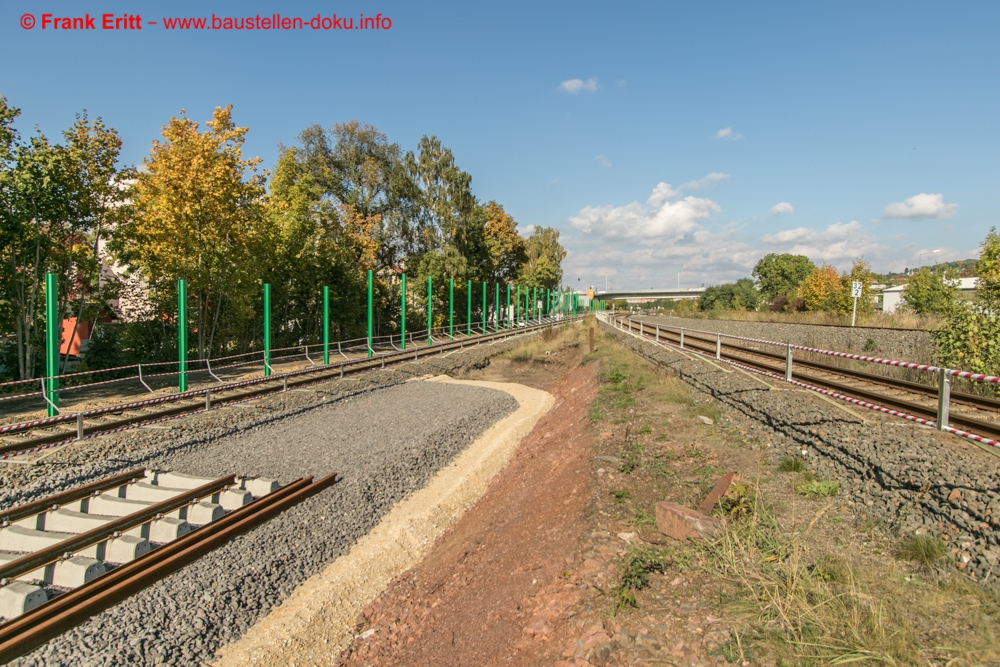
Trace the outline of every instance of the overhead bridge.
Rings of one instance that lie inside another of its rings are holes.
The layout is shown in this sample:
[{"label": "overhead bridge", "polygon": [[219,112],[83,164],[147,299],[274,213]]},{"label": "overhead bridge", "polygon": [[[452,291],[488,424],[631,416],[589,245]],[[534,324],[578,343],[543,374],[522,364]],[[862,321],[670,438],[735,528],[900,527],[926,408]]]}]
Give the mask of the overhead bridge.
[{"label": "overhead bridge", "polygon": [[687,299],[698,299],[707,288],[701,287],[685,289],[659,289],[637,290],[612,290],[595,293],[595,298],[609,301],[617,299],[633,301],[664,299],[682,300]]}]

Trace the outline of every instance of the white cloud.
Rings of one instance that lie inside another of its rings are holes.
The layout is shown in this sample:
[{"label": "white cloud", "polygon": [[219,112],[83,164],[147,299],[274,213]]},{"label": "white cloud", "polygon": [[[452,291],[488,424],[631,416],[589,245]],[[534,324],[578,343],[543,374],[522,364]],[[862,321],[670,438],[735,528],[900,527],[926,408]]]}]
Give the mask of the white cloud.
[{"label": "white cloud", "polygon": [[958,204],[952,203],[946,204],[941,193],[934,194],[920,193],[901,202],[894,202],[886,206],[882,219],[914,219],[919,218],[942,219],[951,217],[955,215]]},{"label": "white cloud", "polygon": [[716,132],[715,137],[721,139],[732,141],[736,141],[744,137],[743,135],[736,132],[731,127],[727,127],[721,129]]},{"label": "white cloud", "polygon": [[685,235],[700,229],[700,222],[721,211],[721,207],[711,200],[689,196],[673,202],[679,192],[666,183],[660,183],[653,190],[645,205],[635,202],[622,206],[586,207],[569,219],[570,223],[584,234],[611,239],[615,238],[637,240],[660,239]]},{"label": "white cloud", "polygon": [[560,84],[560,88],[567,92],[575,94],[581,92],[588,92],[593,93],[598,90],[598,78],[589,78],[585,80],[577,78],[564,81]]},{"label": "white cloud", "polygon": [[601,154],[594,157],[602,167],[609,168],[613,165],[611,163],[605,155]]},{"label": "white cloud", "polygon": [[678,188],[678,190],[691,190],[703,188],[712,185],[728,178],[729,178],[730,174],[717,172],[713,172],[698,180],[685,183]]},{"label": "white cloud", "polygon": [[842,268],[856,258],[866,256],[871,260],[882,256],[886,248],[879,240],[866,233],[863,226],[857,221],[851,221],[847,223],[837,222],[829,225],[824,231],[806,227],[784,230],[764,236],[761,240],[765,244],[785,246],[785,252],[804,255],[816,262],[826,262]]},{"label": "white cloud", "polygon": [[772,215],[779,216],[794,213],[794,208],[792,204],[788,202],[783,201],[775,205],[770,208],[770,212]]}]

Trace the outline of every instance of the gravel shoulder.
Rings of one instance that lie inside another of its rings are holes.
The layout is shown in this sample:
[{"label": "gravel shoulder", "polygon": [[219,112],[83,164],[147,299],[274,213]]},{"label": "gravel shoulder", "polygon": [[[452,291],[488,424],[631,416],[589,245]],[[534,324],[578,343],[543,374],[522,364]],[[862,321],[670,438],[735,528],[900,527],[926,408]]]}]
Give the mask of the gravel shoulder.
[{"label": "gravel shoulder", "polygon": [[547,392],[516,384],[434,378],[458,387],[482,387],[503,391],[519,402],[517,410],[498,421],[429,481],[427,485],[393,507],[373,530],[359,540],[347,555],[339,558],[298,587],[288,599],[250,629],[242,639],[221,649],[217,667],[252,665],[322,664],[346,646],[353,637],[356,617],[394,577],[418,563],[444,531],[478,501],[495,475],[505,466],[522,439],[552,406],[554,399]]},{"label": "gravel shoulder", "polygon": [[512,341],[324,384],[255,401],[252,406],[223,408],[172,422],[159,429],[145,428],[61,449],[39,466],[5,467],[0,505],[9,506],[139,465],[170,467],[185,473],[209,476],[236,473],[276,477],[284,483],[305,475],[319,476],[335,471],[343,477],[339,483],[12,664],[21,665],[190,665],[211,661],[218,648],[234,640],[288,596],[296,586],[342,554],[370,530],[392,506],[422,486],[493,423],[515,410],[518,403],[506,393],[491,389],[410,380],[486,365],[491,357],[517,343]]}]

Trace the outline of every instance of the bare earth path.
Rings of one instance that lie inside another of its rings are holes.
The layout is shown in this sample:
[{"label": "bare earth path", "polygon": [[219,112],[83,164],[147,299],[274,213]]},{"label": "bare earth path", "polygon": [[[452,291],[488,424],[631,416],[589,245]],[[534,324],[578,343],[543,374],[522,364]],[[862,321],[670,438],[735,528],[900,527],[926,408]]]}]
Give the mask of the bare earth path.
[{"label": "bare earth path", "polygon": [[[552,664],[574,632],[566,623],[546,630],[548,642],[529,642],[525,630],[536,616],[534,597],[542,585],[554,581],[574,560],[579,539],[586,528],[583,510],[593,495],[593,484],[587,457],[592,445],[587,430],[587,413],[597,391],[593,368],[579,365],[578,356],[574,355],[569,372],[548,389],[556,398],[556,406],[542,418],[476,506],[463,516],[439,541],[422,563],[396,580],[359,618],[358,637],[339,659],[342,665],[471,665]],[[567,584],[567,595],[575,596],[575,586]]]}]

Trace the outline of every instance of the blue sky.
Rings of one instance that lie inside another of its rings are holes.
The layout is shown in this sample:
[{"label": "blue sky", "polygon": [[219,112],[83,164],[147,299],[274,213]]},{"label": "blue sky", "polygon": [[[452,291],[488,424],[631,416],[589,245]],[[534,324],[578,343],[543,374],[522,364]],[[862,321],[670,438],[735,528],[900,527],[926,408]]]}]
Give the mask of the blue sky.
[{"label": "blue sky", "polygon": [[[163,124],[183,107],[194,120],[207,120],[215,106],[233,104],[235,121],[250,128],[246,151],[273,167],[279,143],[292,144],[303,127],[357,119],[374,125],[408,150],[425,134],[438,136],[473,177],[473,190],[481,200],[498,200],[524,226],[557,226],[570,253],[564,265],[568,285],[602,287],[607,273],[617,288],[662,286],[712,284],[748,275],[757,259],[768,252],[800,252],[843,269],[862,254],[880,271],[975,256],[980,241],[999,219],[1000,2],[837,2],[494,3],[164,2],[29,2],[6,0],[0,9],[0,92],[23,111],[19,129],[57,136],[82,108],[118,129],[124,139],[123,163],[139,163]],[[145,21],[171,16],[248,15],[389,15],[392,29],[376,32],[205,32],[164,30],[61,32],[41,28],[41,14],[72,15],[139,12]],[[37,17],[34,30],[19,26],[24,12]]]}]

